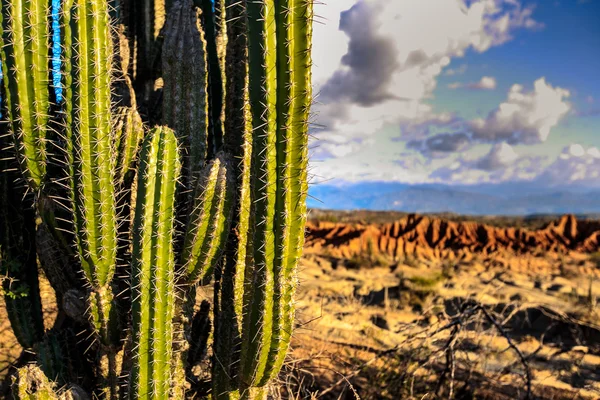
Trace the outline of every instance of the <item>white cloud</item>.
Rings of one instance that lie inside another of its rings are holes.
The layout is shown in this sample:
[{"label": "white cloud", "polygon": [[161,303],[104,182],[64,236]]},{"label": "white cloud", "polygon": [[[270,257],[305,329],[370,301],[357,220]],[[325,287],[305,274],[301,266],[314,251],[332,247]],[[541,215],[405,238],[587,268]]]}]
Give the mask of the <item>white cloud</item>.
[{"label": "white cloud", "polygon": [[553,185],[578,184],[598,187],[600,184],[600,150],[596,147],[586,147],[580,144],[571,144],[563,149],[563,151],[557,159],[540,175],[539,180],[547,184]]},{"label": "white cloud", "polygon": [[429,181],[445,183],[459,183],[463,184],[490,183],[512,181],[528,181],[545,186],[564,186],[569,184],[590,187],[600,187],[600,149],[596,147],[588,147],[575,143],[565,147],[558,157],[544,156],[520,155],[509,144],[503,143],[494,145],[489,153],[476,159],[468,155],[460,156],[453,162],[442,166],[432,172],[428,177]]},{"label": "white cloud", "polygon": [[566,100],[570,95],[568,90],[558,87],[554,87],[547,83],[544,77],[534,82],[534,90],[530,92],[524,92],[523,87],[517,84],[513,85],[508,94],[507,100],[500,104],[498,108],[490,113],[486,119],[475,119],[469,125],[476,139],[495,141],[504,140],[514,143],[533,143],[546,141],[552,128],[571,110],[571,105]]},{"label": "white cloud", "polygon": [[484,76],[477,82],[473,82],[464,84],[457,82],[451,83],[446,86],[451,89],[456,89],[464,87],[466,88],[480,90],[494,90],[497,86],[497,82],[495,78],[490,76]]},{"label": "white cloud", "polygon": [[496,170],[507,166],[514,162],[518,158],[518,154],[514,151],[513,147],[506,143],[504,142],[493,145],[489,153],[477,162],[476,167],[480,169],[487,170]]}]

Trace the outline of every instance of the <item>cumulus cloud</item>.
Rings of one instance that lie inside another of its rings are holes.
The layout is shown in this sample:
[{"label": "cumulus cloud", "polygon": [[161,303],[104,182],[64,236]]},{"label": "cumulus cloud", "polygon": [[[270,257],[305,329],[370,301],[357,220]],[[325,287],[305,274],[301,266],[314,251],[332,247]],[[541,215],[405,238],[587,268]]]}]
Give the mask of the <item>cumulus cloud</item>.
[{"label": "cumulus cloud", "polygon": [[360,1],[348,10],[341,13],[339,27],[349,38],[348,50],[341,60],[342,68],[336,71],[323,87],[321,91],[321,101],[327,102],[343,100],[367,107],[395,97],[390,91],[390,83],[394,72],[399,66],[395,49],[395,44],[392,37],[385,36],[378,32],[373,15],[380,13],[383,7],[379,4]]},{"label": "cumulus cloud", "polygon": [[475,166],[480,169],[484,170],[491,171],[503,168],[511,164],[518,158],[518,154],[514,151],[513,147],[504,142],[493,145],[489,153],[478,161]]},{"label": "cumulus cloud", "polygon": [[480,90],[492,90],[497,87],[497,83],[495,78],[490,76],[484,76],[477,82],[473,82],[464,84],[462,83],[456,82],[448,84],[448,88],[452,89],[456,89],[464,87],[469,89]]},{"label": "cumulus cloud", "polygon": [[517,143],[537,143],[546,141],[552,128],[556,126],[562,118],[566,116],[571,109],[571,105],[566,101],[570,95],[568,90],[558,87],[554,87],[547,83],[544,77],[535,81],[533,91],[525,92],[523,86],[516,84],[509,91],[507,100],[500,104],[498,108],[492,111],[485,119],[481,118],[471,121],[470,127],[475,139],[494,141],[504,140],[512,144]]},{"label": "cumulus cloud", "polygon": [[[439,114],[430,103],[439,78],[443,74],[456,77],[467,72],[466,64],[453,64],[468,52],[482,52],[511,40],[517,29],[538,29],[541,25],[532,18],[532,7],[523,6],[521,0],[364,0],[340,1],[331,0],[326,6],[316,5],[316,14],[324,16],[327,21],[323,24],[315,24],[315,36],[327,40],[316,40],[313,50],[315,91],[318,95],[313,111],[320,129],[313,131],[319,139],[313,151],[317,174],[325,178],[338,178],[348,180],[397,180],[405,182],[423,182],[441,179],[445,172],[456,178],[498,179],[511,173],[515,176],[528,177],[540,168],[539,164],[526,157],[519,157],[513,145],[545,141],[549,133],[570,110],[568,91],[550,85],[543,79],[536,81],[533,90],[529,91],[518,85],[512,87],[506,100],[485,118],[468,121],[449,113]],[[478,81],[459,84],[463,88],[485,90],[497,89],[497,82],[493,76],[484,76]]]},{"label": "cumulus cloud", "polygon": [[562,186],[571,185],[600,188],[600,148],[593,146],[586,146],[575,143],[565,147],[557,158],[550,155],[539,156],[531,155],[519,155],[512,146],[503,143],[493,145],[492,149],[485,155],[475,159],[467,155],[459,157],[452,162],[441,166],[430,173],[428,177],[429,181],[435,182],[472,184],[479,183],[488,183],[512,181],[525,181],[545,186]]},{"label": "cumulus cloud", "polygon": [[539,175],[549,163],[551,157],[545,156],[519,155],[513,147],[506,143],[497,143],[481,154],[484,149],[483,145],[479,145],[479,150],[470,154],[466,153],[458,157],[451,163],[443,165],[431,172],[429,179],[434,182],[469,184],[486,183],[495,183],[509,181],[531,181]]}]

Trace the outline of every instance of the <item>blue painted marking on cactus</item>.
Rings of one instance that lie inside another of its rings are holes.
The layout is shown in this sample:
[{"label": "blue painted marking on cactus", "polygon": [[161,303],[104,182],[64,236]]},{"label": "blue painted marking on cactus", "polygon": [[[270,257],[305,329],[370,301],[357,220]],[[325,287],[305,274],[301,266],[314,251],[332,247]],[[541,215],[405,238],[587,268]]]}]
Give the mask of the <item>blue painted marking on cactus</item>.
[{"label": "blue painted marking on cactus", "polygon": [[55,92],[56,100],[59,104],[62,100],[61,68],[61,63],[60,56],[61,58],[60,35],[59,13],[60,7],[60,0],[52,0],[51,14],[52,22],[51,26],[52,32],[52,57],[51,61],[52,67],[52,75],[53,85]]}]

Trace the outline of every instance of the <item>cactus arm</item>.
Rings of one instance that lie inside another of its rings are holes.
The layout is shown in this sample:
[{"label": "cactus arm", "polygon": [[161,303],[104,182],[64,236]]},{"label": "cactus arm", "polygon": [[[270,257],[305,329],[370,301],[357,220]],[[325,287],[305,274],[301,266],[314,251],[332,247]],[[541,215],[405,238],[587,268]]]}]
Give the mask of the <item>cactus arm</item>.
[{"label": "cactus arm", "polygon": [[312,3],[302,0],[293,0],[278,2],[264,0],[248,4],[249,96],[253,122],[253,145],[252,174],[254,230],[252,236],[253,265],[247,266],[244,307],[243,340],[241,358],[241,383],[244,397],[262,396],[257,392],[277,375],[285,358],[293,327],[293,296],[296,285],[296,268],[302,245],[306,210],[307,122],[310,103],[310,55]]},{"label": "cactus arm", "polygon": [[187,149],[182,160],[183,164],[183,183],[185,188],[191,191],[207,156],[208,108],[206,53],[206,44],[198,16],[198,11],[192,6],[192,0],[182,0],[173,4],[165,28],[165,40],[163,48],[162,65],[164,78],[163,99],[163,123],[176,131],[178,139],[182,146]]},{"label": "cactus arm", "polygon": [[46,172],[46,135],[49,118],[49,48],[49,29],[46,9],[48,5],[46,0],[2,0],[2,45],[1,50],[2,64],[5,86],[5,98],[16,148],[19,154],[19,162],[23,175],[30,186],[35,189],[40,187]]},{"label": "cactus arm", "polygon": [[287,290],[290,283],[286,276],[285,271],[290,254],[291,227],[292,209],[291,211],[292,180],[291,176],[294,134],[292,123],[293,114],[292,109],[295,100],[293,96],[294,49],[292,11],[296,5],[294,0],[276,2],[275,7],[276,34],[277,44],[277,117],[276,148],[277,188],[275,208],[276,217],[274,226],[276,255],[274,259],[274,286],[273,319],[271,343],[265,372],[258,385],[262,386],[266,384],[276,369],[279,370],[276,364],[280,353],[285,354],[284,311],[283,292]]},{"label": "cactus arm", "polygon": [[174,300],[174,258],[172,240],[174,225],[174,203],[176,182],[179,175],[180,165],[176,139],[173,131],[165,127],[159,127],[154,129],[144,142],[140,156],[135,213],[132,231],[133,239],[132,289],[133,295],[133,331],[135,358],[131,374],[130,397],[144,399],[161,399],[168,398],[171,379],[170,371],[171,365],[173,328],[172,324]]},{"label": "cactus arm", "polygon": [[188,226],[180,262],[185,265],[186,283],[193,284],[199,281],[205,284],[211,280],[215,264],[219,261],[221,252],[228,235],[234,185],[232,172],[222,153],[207,165],[203,175],[198,182],[196,190],[196,200]]}]

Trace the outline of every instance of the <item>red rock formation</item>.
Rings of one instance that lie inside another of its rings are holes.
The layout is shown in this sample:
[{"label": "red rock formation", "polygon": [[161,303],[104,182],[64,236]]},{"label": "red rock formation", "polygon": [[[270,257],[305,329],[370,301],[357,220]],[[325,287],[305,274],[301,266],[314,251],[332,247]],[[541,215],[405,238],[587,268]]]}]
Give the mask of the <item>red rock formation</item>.
[{"label": "red rock formation", "polygon": [[395,222],[380,225],[342,224],[325,222],[311,223],[307,224],[306,251],[326,252],[333,256],[348,258],[363,252],[370,246],[378,252],[395,258],[399,258],[410,255],[432,259],[462,257],[470,253],[488,254],[499,251],[508,250],[517,253],[527,253],[535,251],[553,251],[557,252],[574,251],[586,253],[600,250],[600,221],[577,220],[573,215],[566,215],[539,230],[531,230],[520,228],[502,228],[474,222],[455,222],[442,219],[412,214]]}]

